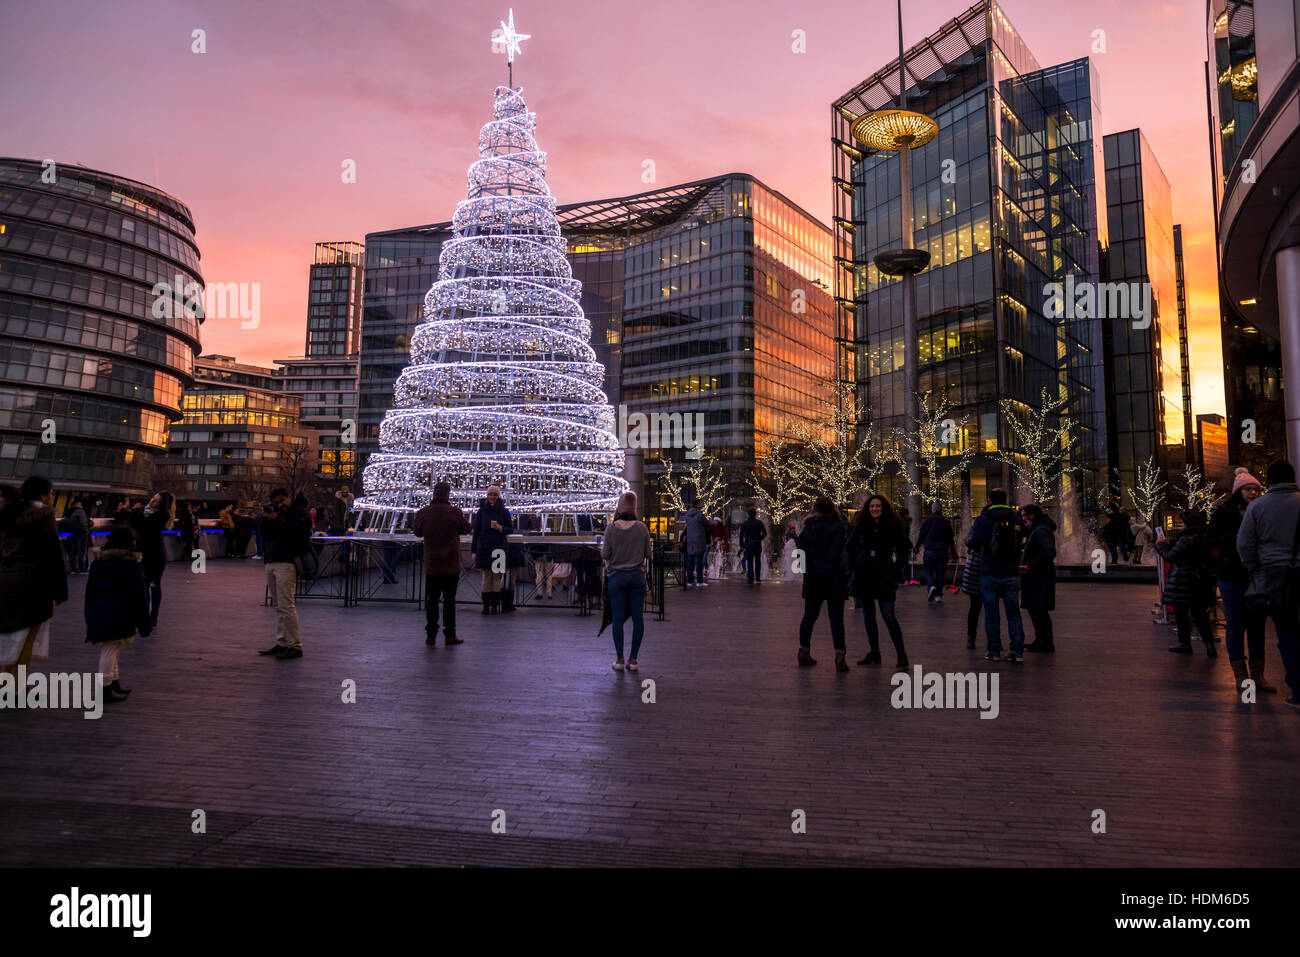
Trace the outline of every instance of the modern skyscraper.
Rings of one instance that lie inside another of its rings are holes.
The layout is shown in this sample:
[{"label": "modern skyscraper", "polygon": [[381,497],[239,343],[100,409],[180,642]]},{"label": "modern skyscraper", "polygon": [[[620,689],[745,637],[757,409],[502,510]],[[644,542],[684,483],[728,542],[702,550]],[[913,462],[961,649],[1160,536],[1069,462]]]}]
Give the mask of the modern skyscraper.
[{"label": "modern skyscraper", "polygon": [[[1014,442],[999,400],[1012,399],[1020,411],[1039,407],[1042,390],[1067,401],[1066,413],[1081,424],[1074,459],[1086,487],[1104,481],[1107,449],[1102,320],[1070,310],[1058,319],[1050,315],[1061,302],[1049,286],[1071,277],[1076,286],[1098,282],[1107,229],[1098,83],[1096,69],[1087,58],[1042,69],[996,3],[982,0],[905,53],[908,107],[938,121],[939,136],[910,154],[915,246],[931,252],[930,267],[916,277],[921,391],[947,395],[954,419],[968,422],[950,451],[976,450],[967,481],[972,506],[978,508],[988,487],[1009,482],[1008,470],[994,454]],[[895,60],[834,101],[831,112],[839,378],[857,383],[874,425],[903,429],[904,395],[901,283],[876,269],[875,255],[898,247],[901,230],[898,153],[867,150],[851,137],[852,123],[866,112],[898,106],[899,63]]]},{"label": "modern skyscraper", "polygon": [[[1105,282],[1124,286],[1130,303],[1123,315],[1103,318],[1104,361],[1106,366],[1108,459],[1113,486],[1121,489],[1135,486],[1137,468],[1150,460],[1176,471],[1189,461],[1187,444],[1193,438],[1185,425],[1179,316],[1179,293],[1170,190],[1167,180],[1142,131],[1135,129],[1104,136],[1109,244],[1104,272]],[[1134,299],[1144,300],[1145,305],[1134,309]]]},{"label": "modern skyscraper", "polygon": [[364,247],[356,242],[322,242],[316,244],[313,262],[311,267],[305,357],[310,358],[325,356],[347,356],[357,354],[362,296]]},{"label": "modern skyscraper", "polygon": [[[592,325],[592,344],[606,369],[607,395],[628,413],[702,414],[704,451],[721,459],[752,466],[757,446],[833,398],[833,330],[828,229],[792,202],[747,174],[734,173],[635,195],[559,206],[557,214],[574,278],[583,282],[583,311]],[[366,235],[366,288],[363,312],[359,422],[361,458],[377,449],[378,424],[392,403],[394,381],[408,363],[409,338],[420,316],[425,294],[435,277],[441,244],[450,237],[450,222]],[[681,462],[687,449],[646,449],[647,488],[652,490],[660,453]],[[646,495],[648,509],[657,508],[654,495]]]},{"label": "modern skyscraper", "polygon": [[180,498],[205,504],[265,500],[271,489],[279,485],[301,490],[311,479],[317,457],[317,433],[302,427],[300,397],[276,391],[276,370],[240,363],[229,356],[200,356],[195,366],[195,381],[182,398],[183,420],[170,429],[166,453],[159,457],[154,471],[154,484],[171,489]]},{"label": "modern skyscraper", "polygon": [[[14,483],[36,472],[50,479],[62,492],[143,494],[148,490],[153,459],[164,451],[168,422],[179,419],[182,390],[191,384],[202,316],[192,305],[203,300],[193,216],[181,201],[146,184],[75,165],[7,158],[0,160],[0,480]],[[158,283],[170,290],[164,302],[154,291]]]},{"label": "modern skyscraper", "polygon": [[1300,458],[1300,327],[1300,197],[1295,170],[1300,167],[1300,121],[1293,106],[1300,87],[1300,0],[1211,0],[1207,5],[1207,94],[1218,257],[1230,458],[1255,469],[1283,453],[1294,463]]},{"label": "modern skyscraper", "polygon": [[1189,314],[1186,291],[1182,228],[1180,224],[1174,224],[1173,229],[1178,318],[1179,352],[1182,392],[1182,406],[1184,425],[1184,434],[1189,438],[1194,435],[1192,422],[1193,416],[1191,390],[1192,384],[1189,339]]}]

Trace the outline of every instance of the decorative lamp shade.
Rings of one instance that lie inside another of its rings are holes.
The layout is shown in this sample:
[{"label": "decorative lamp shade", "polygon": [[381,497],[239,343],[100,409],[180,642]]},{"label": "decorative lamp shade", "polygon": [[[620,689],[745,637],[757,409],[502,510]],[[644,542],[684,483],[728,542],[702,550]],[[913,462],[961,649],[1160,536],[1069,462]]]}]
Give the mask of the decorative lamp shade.
[{"label": "decorative lamp shade", "polygon": [[862,115],[852,125],[851,134],[859,142],[871,149],[882,151],[895,151],[905,148],[918,148],[932,141],[938,133],[938,124],[927,115],[905,110],[879,110]]}]

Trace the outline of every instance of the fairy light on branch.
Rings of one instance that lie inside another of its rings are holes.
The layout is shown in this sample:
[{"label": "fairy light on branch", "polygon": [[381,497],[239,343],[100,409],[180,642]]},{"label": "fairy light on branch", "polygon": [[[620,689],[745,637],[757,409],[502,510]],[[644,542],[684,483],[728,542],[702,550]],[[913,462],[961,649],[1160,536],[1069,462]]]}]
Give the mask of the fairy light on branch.
[{"label": "fairy light on branch", "polygon": [[1075,469],[1071,462],[1071,453],[1078,441],[1076,421],[1062,413],[1067,401],[1064,397],[1053,398],[1048,389],[1042,388],[1039,408],[1027,408],[1014,400],[1004,398],[999,404],[1015,438],[1015,450],[999,449],[998,457],[1009,464],[1016,474],[1018,484],[1028,489],[1035,503],[1048,504],[1056,499],[1063,477]]}]

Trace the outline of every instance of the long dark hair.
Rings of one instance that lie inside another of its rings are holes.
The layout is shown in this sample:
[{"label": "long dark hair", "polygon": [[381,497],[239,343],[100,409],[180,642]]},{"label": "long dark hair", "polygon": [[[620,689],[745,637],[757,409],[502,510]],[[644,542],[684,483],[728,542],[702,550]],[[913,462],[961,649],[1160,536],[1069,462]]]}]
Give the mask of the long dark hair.
[{"label": "long dark hair", "polygon": [[880,501],[882,509],[879,523],[883,528],[896,529],[902,524],[900,519],[887,498],[880,494],[872,494],[863,505],[855,519],[855,528],[860,531],[866,531],[869,523],[875,522],[870,513],[870,505],[872,501]]},{"label": "long dark hair", "polygon": [[832,501],[828,497],[822,496],[816,499],[812,505],[812,514],[835,519],[840,519],[840,514]]}]

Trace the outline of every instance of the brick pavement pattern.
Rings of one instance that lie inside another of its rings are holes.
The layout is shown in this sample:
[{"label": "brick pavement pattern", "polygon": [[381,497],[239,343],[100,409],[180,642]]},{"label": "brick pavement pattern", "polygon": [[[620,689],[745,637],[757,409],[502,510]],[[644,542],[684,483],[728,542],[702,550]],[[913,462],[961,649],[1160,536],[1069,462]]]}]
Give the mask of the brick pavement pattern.
[{"label": "brick pavement pattern", "polygon": [[[1000,675],[1000,716],[981,721],[976,710],[896,710],[890,706],[892,651],[885,640],[885,666],[835,674],[824,616],[813,638],[815,669],[796,668],[798,586],[733,582],[668,595],[668,622],[648,621],[640,674],[614,673],[610,634],[596,638],[599,619],[531,608],[490,619],[463,605],[458,648],[424,646],[423,612],[412,606],[299,602],[305,658],[281,663],[254,654],[273,642],[274,611],[264,605],[261,563],[211,562],[202,576],[175,562],[166,570],[160,627],[123,652],[121,681],[135,693],[94,722],[73,711],[0,711],[0,866],[625,865],[1291,865],[1299,848],[1300,720],[1275,694],[1245,706],[1234,695],[1227,659],[1169,655],[1172,629],[1150,623],[1151,586],[1083,584],[1059,588],[1056,656],[1030,656],[1022,666],[987,663],[964,647],[965,597],[927,608],[921,588],[903,589],[898,607],[912,663],[940,672],[996,670]],[[97,650],[83,643],[82,578],[73,578],[71,601],[56,612],[48,671],[94,670]],[[846,609],[851,662],[867,650],[862,619]],[[206,813],[207,833],[191,833],[191,811]],[[806,812],[806,834],[791,832],[794,810]],[[656,703],[642,703],[642,681],[655,681]],[[1106,813],[1106,834],[1092,832],[1094,808]],[[356,703],[342,702],[346,679],[356,681]],[[496,809],[505,811],[505,834],[490,830]],[[1270,631],[1271,679],[1282,684]]]}]

